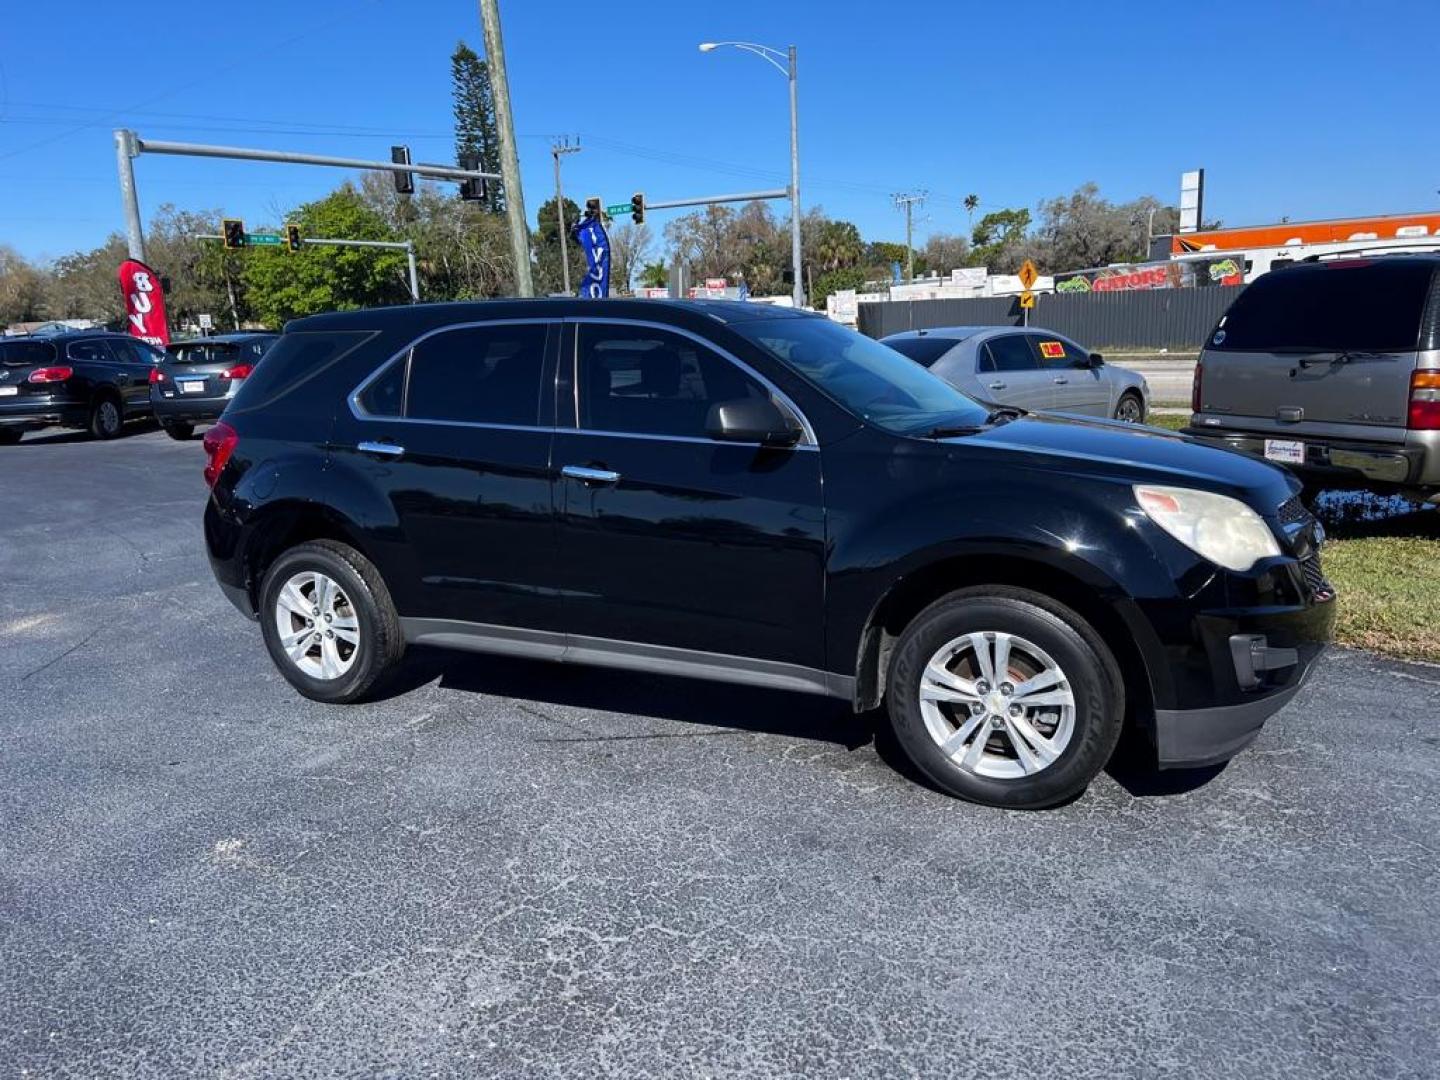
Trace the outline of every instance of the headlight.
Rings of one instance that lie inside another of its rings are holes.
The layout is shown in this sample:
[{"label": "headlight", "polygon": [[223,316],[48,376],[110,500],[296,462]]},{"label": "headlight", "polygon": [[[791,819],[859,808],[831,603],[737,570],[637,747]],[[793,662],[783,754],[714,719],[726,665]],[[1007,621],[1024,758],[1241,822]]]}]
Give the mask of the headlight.
[{"label": "headlight", "polygon": [[1193,489],[1162,486],[1136,485],[1133,490],[1139,505],[1151,520],[1190,549],[1221,566],[1234,571],[1247,571],[1260,559],[1282,555],[1274,534],[1262,518],[1243,502],[1226,496]]}]

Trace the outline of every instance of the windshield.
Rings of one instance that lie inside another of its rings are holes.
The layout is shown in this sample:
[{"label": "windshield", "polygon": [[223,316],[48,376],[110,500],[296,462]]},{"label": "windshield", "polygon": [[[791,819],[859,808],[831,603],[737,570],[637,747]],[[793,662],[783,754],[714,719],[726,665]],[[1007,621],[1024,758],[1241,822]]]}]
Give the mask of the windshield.
[{"label": "windshield", "polygon": [[824,318],[791,318],[736,322],[730,328],[766,350],[858,416],[882,428],[903,435],[921,435],[942,427],[979,427],[987,422],[989,410],[892,348]]}]

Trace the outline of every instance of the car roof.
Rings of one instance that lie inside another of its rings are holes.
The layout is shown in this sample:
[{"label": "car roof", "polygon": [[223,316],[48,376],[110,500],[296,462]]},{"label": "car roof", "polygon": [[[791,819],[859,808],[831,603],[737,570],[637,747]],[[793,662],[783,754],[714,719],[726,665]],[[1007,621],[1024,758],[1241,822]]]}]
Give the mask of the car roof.
[{"label": "car roof", "polygon": [[569,297],[509,298],[489,300],[413,304],[320,314],[296,319],[286,325],[285,332],[356,329],[388,329],[397,325],[432,326],[506,318],[555,318],[589,316],[655,321],[683,326],[702,324],[705,319],[726,323],[783,318],[827,318],[824,315],[752,302],[720,300],[612,299],[598,300]]},{"label": "car roof", "polygon": [[206,336],[185,338],[172,341],[171,345],[195,344],[209,342],[243,342],[258,338],[278,336],[279,331],[271,331],[267,330],[225,333]]},{"label": "car roof", "polygon": [[958,342],[971,339],[984,340],[1000,334],[1013,333],[1057,333],[1041,327],[1031,326],[993,325],[989,326],[965,326],[935,327],[901,332],[887,336],[881,341],[921,338],[935,338]]}]

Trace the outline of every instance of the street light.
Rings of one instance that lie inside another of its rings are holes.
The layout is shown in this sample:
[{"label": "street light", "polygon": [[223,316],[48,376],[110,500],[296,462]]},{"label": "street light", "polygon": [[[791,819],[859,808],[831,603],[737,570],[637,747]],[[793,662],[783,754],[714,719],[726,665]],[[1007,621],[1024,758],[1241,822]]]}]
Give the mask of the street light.
[{"label": "street light", "polygon": [[789,87],[791,179],[789,187],[792,215],[791,227],[793,280],[792,299],[797,308],[803,307],[805,295],[803,285],[801,239],[801,216],[799,187],[798,116],[796,72],[796,48],[792,45],[785,51],[748,42],[702,42],[698,47],[702,53],[708,53],[722,47],[732,47],[758,55],[787,77]]}]

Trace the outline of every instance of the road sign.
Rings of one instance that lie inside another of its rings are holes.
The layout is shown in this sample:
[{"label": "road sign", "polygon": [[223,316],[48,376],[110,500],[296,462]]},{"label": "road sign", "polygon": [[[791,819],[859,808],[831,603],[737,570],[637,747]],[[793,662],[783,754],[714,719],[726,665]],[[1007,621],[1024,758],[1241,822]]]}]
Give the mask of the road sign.
[{"label": "road sign", "polygon": [[213,315],[206,313],[202,313],[198,315],[198,324],[201,330],[208,331],[214,328]]},{"label": "road sign", "polygon": [[1027,293],[1032,288],[1038,278],[1038,271],[1032,260],[1026,259],[1019,271],[1018,276]]},{"label": "road sign", "polygon": [[277,246],[282,244],[284,239],[281,235],[272,233],[247,233],[245,235],[245,242],[247,246]]},{"label": "road sign", "polygon": [[1036,308],[1036,294],[1028,290],[1020,294],[1019,306],[1023,309],[1027,310]]},{"label": "road sign", "polygon": [[605,211],[607,216],[614,218],[618,217],[624,214],[628,214],[632,212],[632,205],[628,202],[624,204],[613,204],[605,206]]}]

